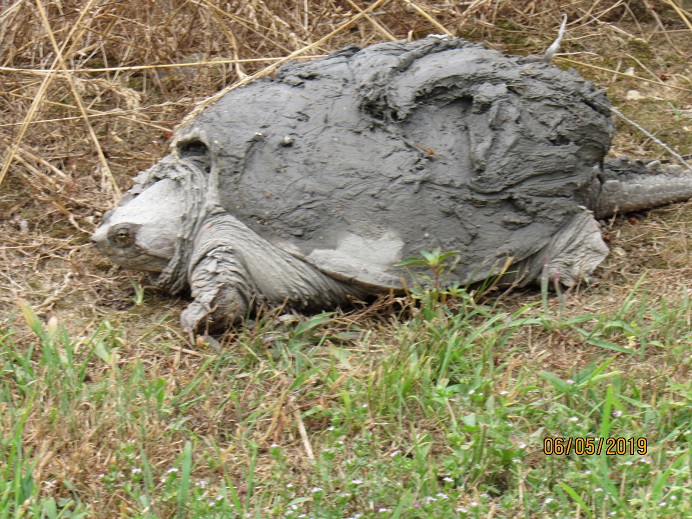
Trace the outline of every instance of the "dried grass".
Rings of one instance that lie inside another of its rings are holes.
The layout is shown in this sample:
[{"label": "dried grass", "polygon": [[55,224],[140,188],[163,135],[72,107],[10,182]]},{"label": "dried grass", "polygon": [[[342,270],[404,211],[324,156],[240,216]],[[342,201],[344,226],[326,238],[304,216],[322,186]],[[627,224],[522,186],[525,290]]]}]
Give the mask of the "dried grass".
[{"label": "dried grass", "polygon": [[[490,46],[513,53],[543,53],[554,39],[564,12],[568,17],[567,33],[557,65],[573,66],[608,90],[616,105],[687,158],[692,152],[692,123],[690,119],[692,79],[688,64],[692,55],[692,15],[670,0],[653,4],[615,0],[537,0],[530,2],[475,0],[471,2],[392,0],[324,0],[292,3],[276,0],[238,2],[165,0],[135,4],[110,0],[18,0],[0,8],[0,142],[5,149],[0,174],[1,284],[0,307],[9,315],[16,309],[15,295],[27,299],[45,316],[55,312],[84,325],[109,311],[113,299],[126,299],[130,292],[127,280],[83,244],[104,211],[112,205],[137,171],[149,166],[164,154],[175,127],[222,94],[267,74],[289,59],[310,59],[350,44],[366,45],[386,40],[419,38],[430,33],[444,33],[487,42]],[[656,157],[662,152],[637,130],[623,129],[615,144],[619,150]],[[626,263],[639,257],[636,245],[622,263],[616,257],[604,279],[630,283]],[[641,90],[644,101],[626,102],[627,91]],[[677,267],[664,270],[662,276],[680,279]],[[689,217],[680,216],[683,235],[690,227]],[[653,228],[648,232],[666,234],[670,230]],[[659,247],[655,254],[669,254]]]}]

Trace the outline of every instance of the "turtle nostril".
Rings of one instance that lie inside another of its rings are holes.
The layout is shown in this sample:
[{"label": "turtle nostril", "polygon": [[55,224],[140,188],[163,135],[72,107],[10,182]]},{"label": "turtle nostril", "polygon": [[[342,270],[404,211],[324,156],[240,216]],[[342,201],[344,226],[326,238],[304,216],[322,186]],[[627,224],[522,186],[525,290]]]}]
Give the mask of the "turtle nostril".
[{"label": "turtle nostril", "polygon": [[102,225],[101,227],[97,228],[95,232],[91,235],[89,239],[92,244],[96,246],[99,246],[102,242],[103,244],[104,239],[107,235],[107,233],[104,229]]}]

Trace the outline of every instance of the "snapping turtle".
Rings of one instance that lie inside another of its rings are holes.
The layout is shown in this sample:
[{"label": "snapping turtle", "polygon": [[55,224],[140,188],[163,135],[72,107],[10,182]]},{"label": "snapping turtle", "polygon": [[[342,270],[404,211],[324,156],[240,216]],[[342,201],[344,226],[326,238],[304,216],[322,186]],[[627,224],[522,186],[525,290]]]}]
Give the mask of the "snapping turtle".
[{"label": "snapping turtle", "polygon": [[184,330],[193,330],[210,319],[218,324],[244,316],[253,305],[286,303],[299,308],[336,306],[353,297],[400,289],[408,273],[397,263],[426,249],[461,250],[454,274],[460,283],[478,281],[503,271],[503,280],[529,284],[544,272],[568,286],[589,275],[608,253],[596,219],[619,211],[634,210],[692,197],[692,178],[680,172],[655,176],[630,161],[604,162],[613,130],[608,101],[601,91],[573,71],[564,71],[531,57],[510,57],[460,39],[431,37],[412,43],[396,42],[343,50],[312,62],[286,64],[273,76],[230,92],[178,132],[169,155],[136,178],[135,185],[92,236],[98,250],[123,267],[160,273],[156,283],[174,293],[189,287],[194,300],[180,316]]}]

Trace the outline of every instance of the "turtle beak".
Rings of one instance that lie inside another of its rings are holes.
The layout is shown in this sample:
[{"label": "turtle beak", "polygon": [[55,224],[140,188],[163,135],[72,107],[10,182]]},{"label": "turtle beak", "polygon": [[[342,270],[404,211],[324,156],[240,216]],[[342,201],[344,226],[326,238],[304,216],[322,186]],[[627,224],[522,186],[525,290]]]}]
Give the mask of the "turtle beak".
[{"label": "turtle beak", "polygon": [[100,245],[102,246],[108,237],[108,223],[114,211],[113,210],[109,210],[104,213],[101,224],[92,235],[90,238],[91,243],[95,245],[97,249],[101,250]]},{"label": "turtle beak", "polygon": [[97,249],[102,250],[103,245],[107,241],[108,237],[108,225],[103,224],[91,235],[90,240],[92,244],[96,246]]}]

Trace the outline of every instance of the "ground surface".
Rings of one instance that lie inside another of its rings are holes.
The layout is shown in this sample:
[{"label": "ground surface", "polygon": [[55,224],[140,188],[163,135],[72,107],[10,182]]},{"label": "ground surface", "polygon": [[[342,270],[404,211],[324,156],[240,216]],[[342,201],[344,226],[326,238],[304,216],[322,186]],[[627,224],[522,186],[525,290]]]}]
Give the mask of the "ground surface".
[{"label": "ground surface", "polygon": [[[448,32],[516,54],[542,53],[553,40],[563,11],[569,15],[568,33],[556,65],[575,68],[606,90],[615,106],[689,160],[692,153],[692,16],[668,3],[596,1],[546,2],[357,2],[328,0],[285,6],[278,2],[152,2],[138,8],[123,2],[17,2],[0,7],[0,149],[5,149],[0,192],[0,406],[5,493],[0,503],[9,514],[46,507],[94,517],[251,516],[344,517],[358,514],[399,517],[495,517],[558,517],[577,507],[585,515],[654,516],[644,503],[654,499],[660,517],[678,517],[686,510],[667,508],[684,499],[692,461],[673,461],[688,449],[684,434],[690,393],[692,203],[686,203],[603,222],[612,253],[597,273],[594,284],[560,296],[530,289],[505,295],[497,289],[465,308],[452,298],[449,308],[430,301],[413,310],[401,302],[325,317],[267,318],[217,338],[219,346],[181,336],[177,319],[186,302],[151,289],[143,275],[119,271],[90,246],[87,238],[136,173],[163,157],[175,126],[198,102],[297,51],[307,58],[345,46]],[[643,475],[622,467],[593,480],[598,470],[575,459],[561,467],[540,451],[543,436],[608,435],[610,406],[631,417],[618,433],[651,437],[654,466]],[[630,124],[619,120],[613,153],[666,161],[672,157]],[[581,415],[573,430],[567,428],[572,412]],[[575,394],[563,383],[575,378]],[[651,481],[629,490],[635,480]],[[610,502],[594,489],[613,495]]]}]

